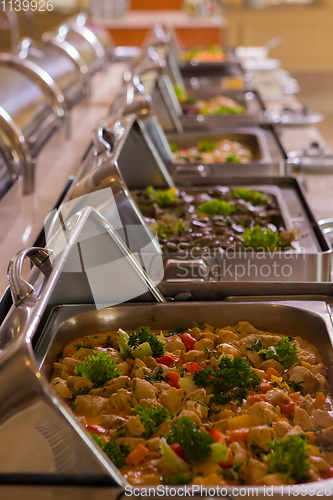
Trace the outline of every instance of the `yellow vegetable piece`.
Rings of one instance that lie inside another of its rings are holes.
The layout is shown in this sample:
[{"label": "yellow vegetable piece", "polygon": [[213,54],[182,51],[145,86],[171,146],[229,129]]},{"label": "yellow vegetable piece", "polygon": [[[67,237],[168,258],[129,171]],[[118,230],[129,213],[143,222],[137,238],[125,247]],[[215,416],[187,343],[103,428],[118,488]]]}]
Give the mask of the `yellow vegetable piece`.
[{"label": "yellow vegetable piece", "polygon": [[251,425],[251,420],[250,416],[245,414],[246,415],[235,416],[237,417],[231,418],[228,422],[228,428],[230,431],[243,428],[249,428]]},{"label": "yellow vegetable piece", "polygon": [[285,389],[288,391],[290,391],[290,389],[287,383],[283,381],[282,377],[278,377],[272,374],[271,377],[271,383],[276,383],[281,389]]},{"label": "yellow vegetable piece", "polygon": [[321,456],[320,451],[318,447],[313,445],[307,445],[306,450],[306,452],[310,455],[317,456]]}]

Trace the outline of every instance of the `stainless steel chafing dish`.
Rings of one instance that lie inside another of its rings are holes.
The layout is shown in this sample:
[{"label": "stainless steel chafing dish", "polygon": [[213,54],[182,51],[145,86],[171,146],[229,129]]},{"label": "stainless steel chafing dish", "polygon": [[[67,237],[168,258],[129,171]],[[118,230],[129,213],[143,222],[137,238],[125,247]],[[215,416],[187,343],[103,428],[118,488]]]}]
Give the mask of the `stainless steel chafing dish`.
[{"label": "stainless steel chafing dish", "polygon": [[[209,187],[219,185],[228,187],[245,186],[251,189],[258,189],[272,194],[277,200],[286,228],[300,231],[296,249],[291,252],[279,252],[273,255],[239,252],[226,252],[218,248],[205,252],[170,253],[163,255],[164,281],[198,282],[231,281],[314,281],[330,281],[330,276],[332,248],[323,235],[308,206],[301,186],[296,179],[289,177],[235,177],[231,178],[213,177],[198,178],[189,176],[176,184],[179,188],[189,192],[205,192]],[[128,141],[136,146],[136,156],[129,158],[127,148],[121,148],[122,141],[126,141],[127,130],[118,124],[118,136],[100,128],[95,137],[95,143],[87,154],[72,186],[63,201],[64,206],[68,203],[72,214],[80,208],[86,195],[111,188],[121,217],[126,225],[143,225],[145,234],[150,233],[128,190],[142,189],[149,185],[161,188],[175,187],[155,148],[150,149],[140,133],[139,128],[134,128]],[[102,197],[101,201],[94,202],[94,208],[111,222],[113,202]],[[54,232],[56,224],[51,222],[50,235]]]},{"label": "stainless steel chafing dish", "polygon": [[35,79],[35,73],[31,69],[10,62],[11,56],[2,55],[0,61],[1,96],[0,101],[0,142],[3,155],[9,167],[13,172],[18,174],[22,172],[24,179],[24,192],[28,193],[33,190],[34,178],[34,166],[38,155],[47,140],[62,125],[65,115],[64,104],[57,99],[58,95],[56,89],[49,85],[50,79],[46,73],[42,71]]},{"label": "stainless steel chafing dish", "polygon": [[56,46],[67,53],[79,67],[81,72],[90,76],[103,67],[111,53],[113,46],[111,38],[107,30],[88,22],[87,18],[84,14],[80,14],[76,19],[72,19],[63,24],[54,31],[44,34],[42,38],[44,42]]},{"label": "stainless steel chafing dish", "polygon": [[[332,386],[333,332],[331,319],[332,285],[326,284],[266,284],[214,284],[210,286],[165,284],[159,288],[173,302],[156,304],[148,294],[141,297],[141,302],[109,307],[96,311],[84,271],[73,273],[67,264],[77,255],[76,244],[86,239],[81,237],[85,225],[91,223],[95,229],[104,222],[91,212],[86,212],[80,221],[80,215],[63,252],[58,258],[51,259],[45,249],[31,249],[15,257],[9,267],[11,290],[16,304],[9,311],[0,329],[0,359],[2,375],[11,382],[0,385],[0,399],[2,407],[0,434],[3,446],[0,456],[0,492],[8,498],[23,491],[27,498],[38,491],[57,492],[60,486],[77,486],[76,490],[62,489],[62,499],[76,491],[78,498],[89,491],[96,499],[109,498],[125,498],[124,491],[127,483],[77,421],[63,402],[49,387],[48,380],[52,364],[64,346],[75,337],[93,331],[97,333],[117,328],[133,328],[146,323],[154,315],[156,328],[174,328],[189,321],[206,322],[222,326],[246,319],[262,330],[292,335],[298,334],[316,345],[330,370],[329,381]],[[19,276],[25,255],[30,256],[38,267],[33,269],[27,283]],[[323,487],[332,488],[332,479],[311,484],[317,493]],[[258,498],[264,498],[264,487],[258,486]],[[103,241],[107,244],[109,236],[113,234],[110,227]],[[275,496],[281,495],[281,488],[273,487]],[[177,498],[184,494],[183,487],[179,487]],[[228,496],[233,500],[232,487],[228,487]],[[112,289],[124,285],[114,281]]]}]

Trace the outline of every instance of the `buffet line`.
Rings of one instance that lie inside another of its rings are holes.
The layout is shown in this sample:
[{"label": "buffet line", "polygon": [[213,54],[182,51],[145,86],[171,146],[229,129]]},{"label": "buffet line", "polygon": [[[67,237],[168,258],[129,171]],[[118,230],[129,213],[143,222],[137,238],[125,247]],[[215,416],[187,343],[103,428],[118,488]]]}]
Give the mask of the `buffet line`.
[{"label": "buffet line", "polygon": [[[90,487],[96,498],[120,498],[131,481],[123,475],[73,413],[75,398],[62,393],[62,378],[54,384],[53,368],[74,340],[86,336],[107,342],[116,331],[115,347],[121,351],[120,333],[132,331],[143,325],[169,332],[186,325],[201,325],[209,340],[209,324],[224,327],[248,321],[260,332],[275,332],[313,343],[324,366],[329,367],[328,383],[332,385],[332,306],[330,222],[318,224],[309,206],[303,186],[291,173],[305,161],[301,155],[289,157],[279,139],[279,127],[290,124],[306,125],[316,122],[315,115],[304,109],[276,114],[268,113],[255,77],[233,49],[183,50],[172,29],[160,25],[153,27],[138,55],[128,61],[122,84],[101,126],[96,129],[79,169],[64,192],[56,208],[47,218],[37,246],[24,249],[14,256],[8,267],[9,286],[0,303],[0,378],[7,383],[0,384],[1,419],[0,486],[9,498],[13,492],[35,495],[37,486],[52,490],[73,486],[82,494]],[[90,93],[91,77],[116,57],[109,35],[82,15],[44,36],[40,45],[24,39],[17,54],[0,54],[0,153],[1,179],[0,224],[7,224],[14,198],[33,193],[38,173],[46,165],[39,165],[40,154],[54,134],[63,134],[64,140],[71,138],[71,110]],[[333,488],[329,473],[323,465],[307,481],[318,492],[322,484]],[[33,264],[28,280],[22,277],[25,258]],[[259,496],[265,496],[264,483],[251,478],[249,484],[257,485]],[[325,386],[327,401],[319,408],[328,409],[331,399]],[[231,499],[233,482],[224,483]],[[275,482],[274,493],[282,493]],[[77,392],[81,398],[88,392]]]}]

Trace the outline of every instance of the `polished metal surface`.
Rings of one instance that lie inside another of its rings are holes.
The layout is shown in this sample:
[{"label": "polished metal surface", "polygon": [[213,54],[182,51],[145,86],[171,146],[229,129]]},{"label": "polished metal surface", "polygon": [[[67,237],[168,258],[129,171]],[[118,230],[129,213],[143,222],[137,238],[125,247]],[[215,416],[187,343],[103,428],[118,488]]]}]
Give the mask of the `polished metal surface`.
[{"label": "polished metal surface", "polygon": [[31,39],[26,38],[21,41],[18,51],[18,58],[21,60],[28,60],[40,67],[50,76],[62,95],[62,100],[69,110],[84,94],[84,79],[82,74],[77,65],[66,51],[60,51],[56,46],[46,43],[35,44]]}]

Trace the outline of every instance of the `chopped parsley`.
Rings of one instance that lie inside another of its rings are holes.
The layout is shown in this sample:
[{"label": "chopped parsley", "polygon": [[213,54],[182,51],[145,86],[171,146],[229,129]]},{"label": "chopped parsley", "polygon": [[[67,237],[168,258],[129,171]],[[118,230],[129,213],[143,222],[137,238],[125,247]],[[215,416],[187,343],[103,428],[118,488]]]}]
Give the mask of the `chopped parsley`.
[{"label": "chopped parsley", "polygon": [[161,406],[149,408],[138,405],[131,410],[135,415],[139,415],[142,424],[145,428],[146,432],[144,436],[146,440],[158,429],[159,425],[168,419],[172,419],[174,416],[174,414],[169,412],[166,408]]},{"label": "chopped parsley", "polygon": [[90,349],[93,350],[93,346],[91,344],[87,344],[77,343],[79,344],[74,344],[74,348],[75,347],[77,351],[82,348]]},{"label": "chopped parsley", "polygon": [[201,212],[209,216],[219,215],[222,216],[227,216],[232,214],[236,211],[236,207],[223,200],[213,199],[215,200],[209,200],[204,202],[200,204],[198,208],[198,212]]},{"label": "chopped parsley", "polygon": [[116,361],[109,356],[103,352],[99,352],[94,350],[92,356],[86,356],[80,364],[75,367],[74,371],[75,375],[87,378],[93,382],[95,386],[103,386],[110,380],[121,375],[121,372],[117,369],[117,365]]},{"label": "chopped parsley", "polygon": [[299,360],[298,355],[298,350],[296,347],[296,341],[292,342],[294,338],[290,337],[283,336],[282,338],[275,346],[271,346],[266,349],[261,349],[257,354],[264,356],[266,360],[274,359],[281,363],[284,367],[289,367],[296,364]]},{"label": "chopped parsley", "polygon": [[152,378],[147,375],[145,375],[145,380],[146,380],[151,383],[164,381],[169,380],[167,376],[165,375],[161,366],[160,365],[156,372],[153,372]]},{"label": "chopped parsley", "polygon": [[218,368],[207,368],[197,371],[194,375],[194,381],[197,385],[205,388],[209,386],[213,387],[214,402],[224,404],[234,401],[240,404],[247,397],[249,390],[257,390],[261,382],[261,378],[251,367],[247,359],[241,358],[236,358],[232,359],[228,356],[222,356],[218,364]]},{"label": "chopped parsley", "polygon": [[210,445],[214,442],[214,438],[204,431],[197,428],[194,422],[193,422],[187,417],[183,417],[175,423],[173,425],[166,437],[169,444],[178,443],[181,447],[184,453],[184,458],[192,462],[204,460],[206,458],[211,454],[211,449]]},{"label": "chopped parsley", "polygon": [[105,442],[103,437],[100,437],[93,433],[92,437],[101,448],[108,457],[114,464],[116,467],[120,468],[124,466],[125,460],[127,454],[124,448],[123,451],[114,441],[110,441],[106,443]]},{"label": "chopped parsley", "polygon": [[74,402],[75,401],[77,396],[81,395],[85,395],[89,393],[90,389],[88,386],[87,386],[80,388],[72,393],[72,402]]},{"label": "chopped parsley", "polygon": [[192,323],[192,328],[198,328],[202,333],[205,329],[205,326],[203,325],[201,325],[195,322]]},{"label": "chopped parsley", "polygon": [[164,344],[160,341],[159,341],[157,337],[154,333],[150,332],[150,327],[146,326],[142,326],[137,329],[137,331],[133,333],[129,336],[128,342],[128,346],[133,349],[137,347],[146,342],[148,342],[152,350],[152,355],[155,359],[163,356],[165,351]]},{"label": "chopped parsley", "polygon": [[286,438],[276,438],[272,441],[266,444],[273,450],[270,453],[265,459],[270,473],[280,472],[278,473],[286,474],[293,479],[297,484],[308,480],[308,473],[311,466],[306,449],[308,443],[307,439],[303,439],[300,435],[291,435]]},{"label": "chopped parsley", "polygon": [[168,485],[186,485],[188,484],[193,480],[193,476],[187,476],[180,472],[177,473],[177,474],[165,476],[163,479],[163,484]]},{"label": "chopped parsley", "polygon": [[258,341],[254,342],[249,346],[247,348],[248,350],[252,350],[258,353],[262,348],[262,343],[260,339]]}]

